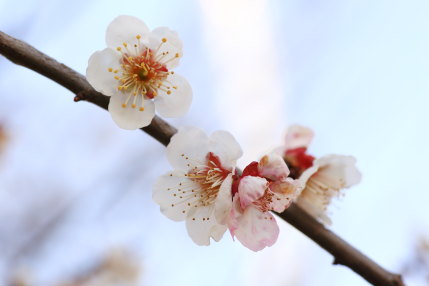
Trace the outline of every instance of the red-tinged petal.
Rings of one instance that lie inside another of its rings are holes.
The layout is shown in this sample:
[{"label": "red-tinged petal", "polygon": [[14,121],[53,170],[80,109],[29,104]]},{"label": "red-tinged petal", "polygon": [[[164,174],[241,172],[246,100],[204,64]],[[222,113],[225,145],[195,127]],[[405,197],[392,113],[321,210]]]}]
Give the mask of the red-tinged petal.
[{"label": "red-tinged petal", "polygon": [[247,165],[243,171],[242,176],[242,177],[249,176],[256,176],[254,177],[260,176],[258,166],[259,163],[255,161],[253,162],[251,162],[248,166]]}]

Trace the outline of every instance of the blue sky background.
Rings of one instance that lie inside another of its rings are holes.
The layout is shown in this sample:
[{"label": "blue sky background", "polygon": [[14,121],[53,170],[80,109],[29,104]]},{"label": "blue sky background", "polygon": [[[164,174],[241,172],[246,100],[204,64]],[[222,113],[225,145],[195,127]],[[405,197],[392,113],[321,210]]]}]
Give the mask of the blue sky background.
[{"label": "blue sky background", "polygon": [[[184,42],[184,56],[177,72],[187,77],[193,88],[194,99],[190,112],[182,118],[168,121],[178,126],[188,124],[196,125],[210,132],[219,129],[230,130],[237,138],[247,155],[239,162],[242,167],[271,148],[281,144],[283,133],[288,124],[297,123],[313,128],[316,136],[310,151],[317,156],[333,153],[356,156],[363,178],[362,183],[346,192],[346,196],[334,206],[332,230],[391,271],[399,271],[412,255],[413,245],[420,235],[429,235],[429,184],[427,180],[428,145],[429,39],[429,3],[425,1],[267,1],[261,0],[211,1],[19,1],[0,0],[0,30],[28,42],[45,53],[84,74],[88,58],[96,50],[103,49],[105,29],[111,20],[121,14],[135,15],[145,21],[149,27],[168,26],[178,31]],[[0,272],[3,280],[11,273],[24,269],[32,274],[34,285],[54,285],[86,270],[112,247],[125,247],[142,260],[142,285],[367,285],[365,281],[346,268],[332,265],[332,256],[282,221],[279,242],[271,248],[255,254],[236,243],[226,233],[223,240],[208,247],[198,247],[191,242],[183,224],[170,221],[162,215],[151,199],[151,188],[156,177],[169,169],[161,145],[145,134],[121,130],[113,123],[108,113],[88,103],[74,103],[72,94],[44,77],[0,58],[0,121],[4,124],[10,139],[7,151],[0,158]],[[410,285],[429,285],[418,274],[405,277]]]}]

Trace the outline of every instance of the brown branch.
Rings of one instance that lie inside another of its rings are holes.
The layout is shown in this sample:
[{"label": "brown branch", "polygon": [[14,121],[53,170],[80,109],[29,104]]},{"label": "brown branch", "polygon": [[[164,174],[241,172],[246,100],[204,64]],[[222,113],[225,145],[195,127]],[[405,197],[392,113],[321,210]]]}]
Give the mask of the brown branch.
[{"label": "brown branch", "polygon": [[[334,256],[334,264],[340,264],[348,267],[374,285],[399,286],[404,285],[400,276],[389,272],[364,255],[345,241],[326,228],[303,210],[294,204],[284,212],[278,215],[303,233]],[[0,53],[13,62],[33,70],[53,80],[71,91],[75,94],[74,101],[79,101],[84,100],[95,104],[107,110],[109,100],[108,97],[94,90],[82,75],[37,50],[31,46],[23,42],[11,37],[0,31]],[[176,129],[160,118],[156,116],[150,125],[141,129],[164,145],[168,144],[172,136],[176,133]]]}]

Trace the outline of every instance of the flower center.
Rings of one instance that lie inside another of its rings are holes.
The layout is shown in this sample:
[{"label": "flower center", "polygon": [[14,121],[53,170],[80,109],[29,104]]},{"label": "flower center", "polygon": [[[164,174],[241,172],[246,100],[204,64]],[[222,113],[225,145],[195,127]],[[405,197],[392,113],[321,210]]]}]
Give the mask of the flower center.
[{"label": "flower center", "polygon": [[269,190],[269,188],[268,187],[265,191],[264,195],[259,199],[253,203],[260,211],[265,212],[272,210],[271,204],[273,200],[274,193]]},{"label": "flower center", "polygon": [[187,174],[187,177],[191,180],[199,184],[201,189],[199,201],[201,205],[206,206],[212,204],[215,200],[222,184],[225,178],[232,172],[223,168],[219,159],[216,155],[211,152],[209,152],[207,156],[207,162],[206,166],[200,167],[196,167]]},{"label": "flower center", "polygon": [[123,93],[126,97],[121,106],[125,108],[131,103],[131,108],[136,108],[139,101],[140,103],[140,111],[144,111],[143,103],[145,99],[153,99],[158,95],[158,91],[161,90],[170,95],[172,89],[177,89],[177,87],[172,85],[167,79],[168,75],[173,74],[173,71],[169,71],[166,65],[169,62],[179,57],[179,54],[175,54],[172,58],[166,59],[170,52],[158,52],[163,44],[167,42],[167,38],[163,38],[158,48],[154,50],[148,48],[140,45],[140,36],[136,35],[138,43],[133,45],[133,49],[128,43],[123,43],[123,47],[117,47],[117,49],[122,55],[120,60],[121,66],[121,70],[114,70],[110,67],[107,71],[115,73],[114,77],[118,82],[117,89]]}]

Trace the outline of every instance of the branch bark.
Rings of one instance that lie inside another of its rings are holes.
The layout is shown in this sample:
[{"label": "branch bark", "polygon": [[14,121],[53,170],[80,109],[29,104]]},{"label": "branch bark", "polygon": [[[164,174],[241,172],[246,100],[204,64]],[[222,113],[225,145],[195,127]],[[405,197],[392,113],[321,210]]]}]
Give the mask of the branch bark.
[{"label": "branch bark", "polygon": [[[350,268],[373,285],[388,286],[398,286],[405,285],[402,280],[401,276],[390,272],[383,268],[318,222],[311,216],[295,204],[293,204],[284,212],[277,215],[292,225],[334,256],[334,260],[333,264],[340,264]],[[109,101],[108,97],[94,90],[82,75],[61,63],[39,51],[26,43],[16,39],[0,31],[0,53],[14,63],[28,68],[51,79],[69,90],[75,94],[75,101],[85,100],[107,110]],[[141,129],[165,146],[168,144],[171,138],[177,131],[175,128],[157,116],[156,116],[150,125]]]}]

